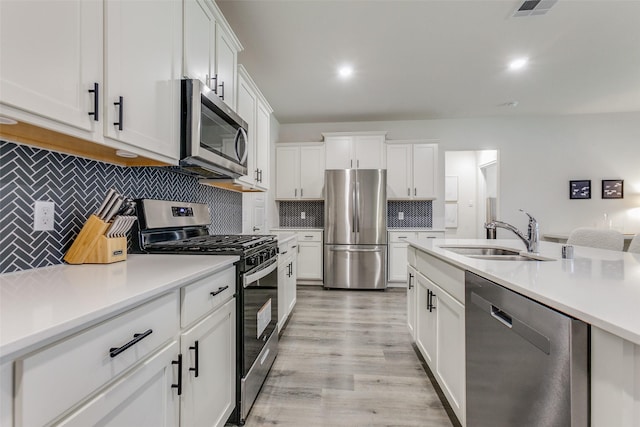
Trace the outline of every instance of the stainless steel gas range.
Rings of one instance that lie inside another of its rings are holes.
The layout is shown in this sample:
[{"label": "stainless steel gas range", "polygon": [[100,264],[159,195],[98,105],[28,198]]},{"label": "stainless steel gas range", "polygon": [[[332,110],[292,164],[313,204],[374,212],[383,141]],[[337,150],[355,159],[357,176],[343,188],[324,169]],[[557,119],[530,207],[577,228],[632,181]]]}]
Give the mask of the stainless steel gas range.
[{"label": "stainless steel gas range", "polygon": [[133,234],[132,252],[152,254],[186,254],[237,255],[241,258],[236,264],[237,360],[236,409],[228,421],[239,425],[243,424],[277,355],[278,345],[277,321],[278,317],[277,284],[277,238],[271,235],[210,235],[208,229],[210,218],[208,205],[204,204],[147,199],[138,199],[136,203],[138,218],[137,233]]}]

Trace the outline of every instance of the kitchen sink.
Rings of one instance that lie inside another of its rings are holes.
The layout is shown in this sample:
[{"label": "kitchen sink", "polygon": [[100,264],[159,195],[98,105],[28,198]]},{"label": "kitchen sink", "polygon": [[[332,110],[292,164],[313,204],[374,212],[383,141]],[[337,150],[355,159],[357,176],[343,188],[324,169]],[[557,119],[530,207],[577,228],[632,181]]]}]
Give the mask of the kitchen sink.
[{"label": "kitchen sink", "polygon": [[490,260],[513,261],[550,261],[555,260],[552,258],[544,257],[540,255],[517,250],[493,246],[479,246],[475,245],[471,246],[459,245],[447,245],[443,246],[440,246],[440,248],[462,255],[473,258]]}]

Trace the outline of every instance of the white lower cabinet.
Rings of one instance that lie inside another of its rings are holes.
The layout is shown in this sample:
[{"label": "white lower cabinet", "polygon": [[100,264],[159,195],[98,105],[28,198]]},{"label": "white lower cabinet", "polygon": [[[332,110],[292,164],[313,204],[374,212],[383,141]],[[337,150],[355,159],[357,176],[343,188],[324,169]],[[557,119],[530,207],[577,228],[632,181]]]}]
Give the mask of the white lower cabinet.
[{"label": "white lower cabinet", "polygon": [[192,282],[184,286],[78,332],[66,338],[1,365],[0,390],[2,398],[0,409],[0,425],[27,427],[44,425],[85,426],[164,427],[223,426],[235,407],[236,331],[235,266],[230,266],[223,270]]},{"label": "white lower cabinet", "polygon": [[407,282],[407,273],[406,269],[407,261],[407,252],[408,244],[405,240],[412,238],[424,239],[425,238],[444,238],[444,231],[388,231],[389,253],[388,282]]},{"label": "white lower cabinet", "polygon": [[15,423],[22,427],[44,425],[62,416],[106,385],[115,380],[119,380],[119,376],[147,358],[162,345],[176,338],[179,326],[179,300],[176,292],[165,295],[97,325],[58,343],[19,359],[15,363]]},{"label": "white lower cabinet", "polygon": [[591,325],[591,426],[596,427],[606,427],[610,426],[625,427],[636,427],[640,425],[640,346],[629,341]]},{"label": "white lower cabinet", "polygon": [[294,239],[288,241],[279,243],[278,270],[278,331],[281,331],[293,309],[297,300],[297,260],[298,242]]},{"label": "white lower cabinet", "polygon": [[[453,410],[463,426],[466,425],[465,410],[465,320],[464,293],[464,271],[458,269],[417,250],[417,270],[409,265],[408,272],[415,276],[412,282],[415,287],[415,324],[414,329],[416,346],[424,358]],[[408,306],[408,316],[410,316],[412,308]],[[408,293],[408,304],[410,300],[411,293]]]},{"label": "white lower cabinet", "polygon": [[179,423],[179,397],[173,385],[178,383],[178,369],[172,362],[177,361],[178,347],[177,340],[172,342],[146,361],[135,368],[81,407],[55,425],[72,427],[101,426],[126,426],[177,427]]},{"label": "white lower cabinet", "polygon": [[299,231],[297,234],[298,245],[297,264],[297,272],[296,276],[297,280],[313,280],[321,281],[323,278],[323,231]]},{"label": "white lower cabinet", "polygon": [[235,407],[235,345],[236,339],[235,330],[235,298],[231,300],[180,335],[180,351],[183,356],[183,384],[180,418],[180,426],[223,426]]},{"label": "white lower cabinet", "polygon": [[412,340],[415,341],[416,337],[415,331],[416,327],[416,295],[417,291],[416,282],[417,271],[410,264],[407,268],[407,324]]}]

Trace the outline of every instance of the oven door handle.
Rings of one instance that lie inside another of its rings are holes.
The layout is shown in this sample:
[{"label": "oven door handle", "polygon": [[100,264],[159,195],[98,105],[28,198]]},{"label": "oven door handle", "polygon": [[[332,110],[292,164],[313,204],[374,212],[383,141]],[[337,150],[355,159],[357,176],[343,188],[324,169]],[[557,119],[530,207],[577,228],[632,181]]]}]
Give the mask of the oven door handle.
[{"label": "oven door handle", "polygon": [[268,275],[277,269],[277,258],[273,258],[268,266],[252,274],[244,276],[243,287],[244,289],[251,283],[255,282]]}]

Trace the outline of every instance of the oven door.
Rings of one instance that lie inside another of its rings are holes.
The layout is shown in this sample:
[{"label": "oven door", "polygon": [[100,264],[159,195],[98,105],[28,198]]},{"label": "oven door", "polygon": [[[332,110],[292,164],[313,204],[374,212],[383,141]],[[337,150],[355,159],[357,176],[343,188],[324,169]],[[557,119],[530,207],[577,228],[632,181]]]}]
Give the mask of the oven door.
[{"label": "oven door", "polygon": [[271,335],[276,330],[278,315],[278,280],[277,257],[268,261],[257,270],[253,270],[244,276],[243,283],[243,338],[244,348],[242,377],[246,375]]}]

